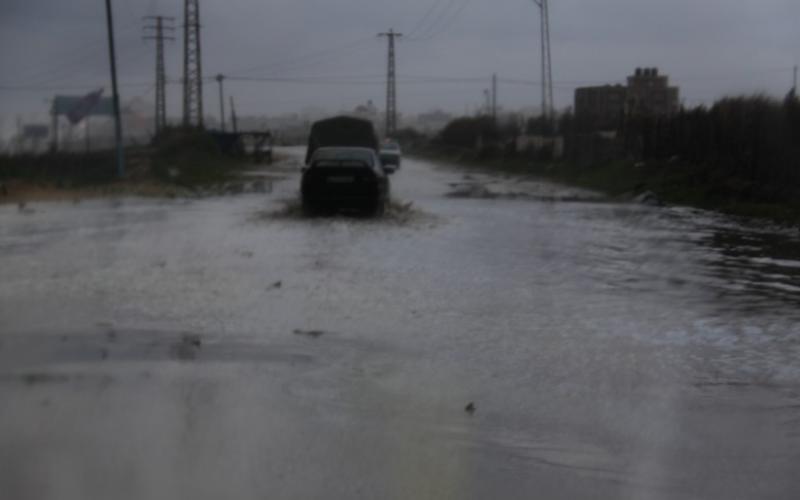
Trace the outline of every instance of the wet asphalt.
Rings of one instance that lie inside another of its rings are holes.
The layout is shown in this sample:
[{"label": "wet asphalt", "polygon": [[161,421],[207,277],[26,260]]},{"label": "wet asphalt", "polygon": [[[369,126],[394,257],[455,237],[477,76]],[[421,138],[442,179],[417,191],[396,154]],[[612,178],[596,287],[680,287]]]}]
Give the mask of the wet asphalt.
[{"label": "wet asphalt", "polygon": [[0,207],[0,497],[12,499],[307,499],[480,499],[581,498],[604,499],[785,499],[800,496],[800,237],[797,232],[690,209],[612,202],[590,192],[499,175],[489,175],[408,158],[392,180],[393,206],[382,220],[348,216],[304,218],[297,211],[298,163],[275,168],[269,193],[182,199],[129,198]]}]

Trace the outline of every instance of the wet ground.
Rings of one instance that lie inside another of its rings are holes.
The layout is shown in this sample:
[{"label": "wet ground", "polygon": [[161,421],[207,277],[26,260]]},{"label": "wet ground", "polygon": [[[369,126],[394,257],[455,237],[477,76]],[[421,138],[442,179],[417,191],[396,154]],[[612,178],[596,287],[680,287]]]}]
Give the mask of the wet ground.
[{"label": "wet ground", "polygon": [[183,499],[254,498],[515,499],[543,498],[662,499],[785,499],[800,496],[800,237],[797,233],[683,208],[658,208],[608,202],[592,193],[530,181],[465,173],[443,166],[408,159],[393,180],[394,203],[385,220],[346,217],[303,219],[296,210],[297,173],[275,183],[272,193],[165,200],[132,198],[0,207],[0,495],[10,499]]}]

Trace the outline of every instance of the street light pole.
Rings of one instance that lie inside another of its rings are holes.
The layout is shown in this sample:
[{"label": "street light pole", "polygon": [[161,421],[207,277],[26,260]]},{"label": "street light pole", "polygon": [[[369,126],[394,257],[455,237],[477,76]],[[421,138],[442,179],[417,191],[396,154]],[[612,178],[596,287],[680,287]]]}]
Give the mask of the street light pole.
[{"label": "street light pole", "polygon": [[124,153],[122,141],[122,129],[120,111],[120,107],[117,78],[114,38],[113,20],[111,0],[106,0],[106,11],[107,25],[109,44],[109,52],[111,72],[113,100],[113,108],[115,119],[115,137],[117,157],[117,173],[120,178],[124,176],[125,172],[125,168]]},{"label": "street light pole", "polygon": [[216,75],[216,80],[219,85],[219,93],[220,111],[221,131],[225,133],[226,127],[226,123],[224,105],[224,96],[223,87],[224,75],[220,74]]},{"label": "street light pole", "polygon": [[550,122],[554,115],[554,106],[551,51],[550,41],[549,6],[548,0],[532,0],[540,8],[541,50],[542,108],[542,114],[546,121]]}]

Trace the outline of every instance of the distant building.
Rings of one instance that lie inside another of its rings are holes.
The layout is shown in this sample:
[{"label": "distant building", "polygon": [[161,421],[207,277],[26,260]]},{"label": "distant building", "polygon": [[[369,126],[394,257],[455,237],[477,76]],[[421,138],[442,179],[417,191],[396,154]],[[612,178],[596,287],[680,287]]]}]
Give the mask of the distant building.
[{"label": "distant building", "polygon": [[356,117],[373,121],[377,121],[379,115],[377,107],[374,104],[372,100],[368,100],[366,104],[357,106],[352,114]]},{"label": "distant building", "polygon": [[376,129],[381,131],[383,119],[382,115],[374,104],[372,100],[368,100],[366,104],[359,104],[354,110],[341,112],[340,114],[371,121]]},{"label": "distant building", "polygon": [[679,108],[679,87],[669,87],[669,78],[665,75],[659,75],[658,68],[637,68],[636,73],[628,78],[628,93],[626,103],[626,114],[633,114],[669,115],[677,112]]},{"label": "distant building", "polygon": [[418,114],[415,125],[422,133],[437,133],[450,123],[455,118],[452,114],[439,110],[434,110],[429,112]]},{"label": "distant building", "polygon": [[575,96],[575,116],[582,129],[601,130],[616,129],[623,118],[626,101],[628,97],[628,88],[622,85],[604,85],[606,86],[588,87],[576,89]]},{"label": "distant building", "polygon": [[619,85],[612,85],[578,88],[575,92],[575,115],[578,126],[584,130],[613,130],[618,128],[626,116],[641,115],[671,115],[679,110],[679,87],[669,87],[668,76],[660,75],[657,68],[637,68],[634,74],[627,78],[627,86]]}]

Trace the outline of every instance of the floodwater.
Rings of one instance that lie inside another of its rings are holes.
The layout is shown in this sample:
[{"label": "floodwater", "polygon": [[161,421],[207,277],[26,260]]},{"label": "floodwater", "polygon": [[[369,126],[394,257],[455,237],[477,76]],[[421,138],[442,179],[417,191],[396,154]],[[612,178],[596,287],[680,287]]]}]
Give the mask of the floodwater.
[{"label": "floodwater", "polygon": [[0,206],[0,495],[9,499],[375,499],[584,499],[786,499],[800,496],[800,241],[798,233],[684,208],[658,208],[608,202],[591,193],[545,184],[465,172],[408,158],[393,179],[394,208],[384,220],[344,217],[303,219],[290,209],[299,178],[293,172],[270,193],[189,200],[128,199]]}]

